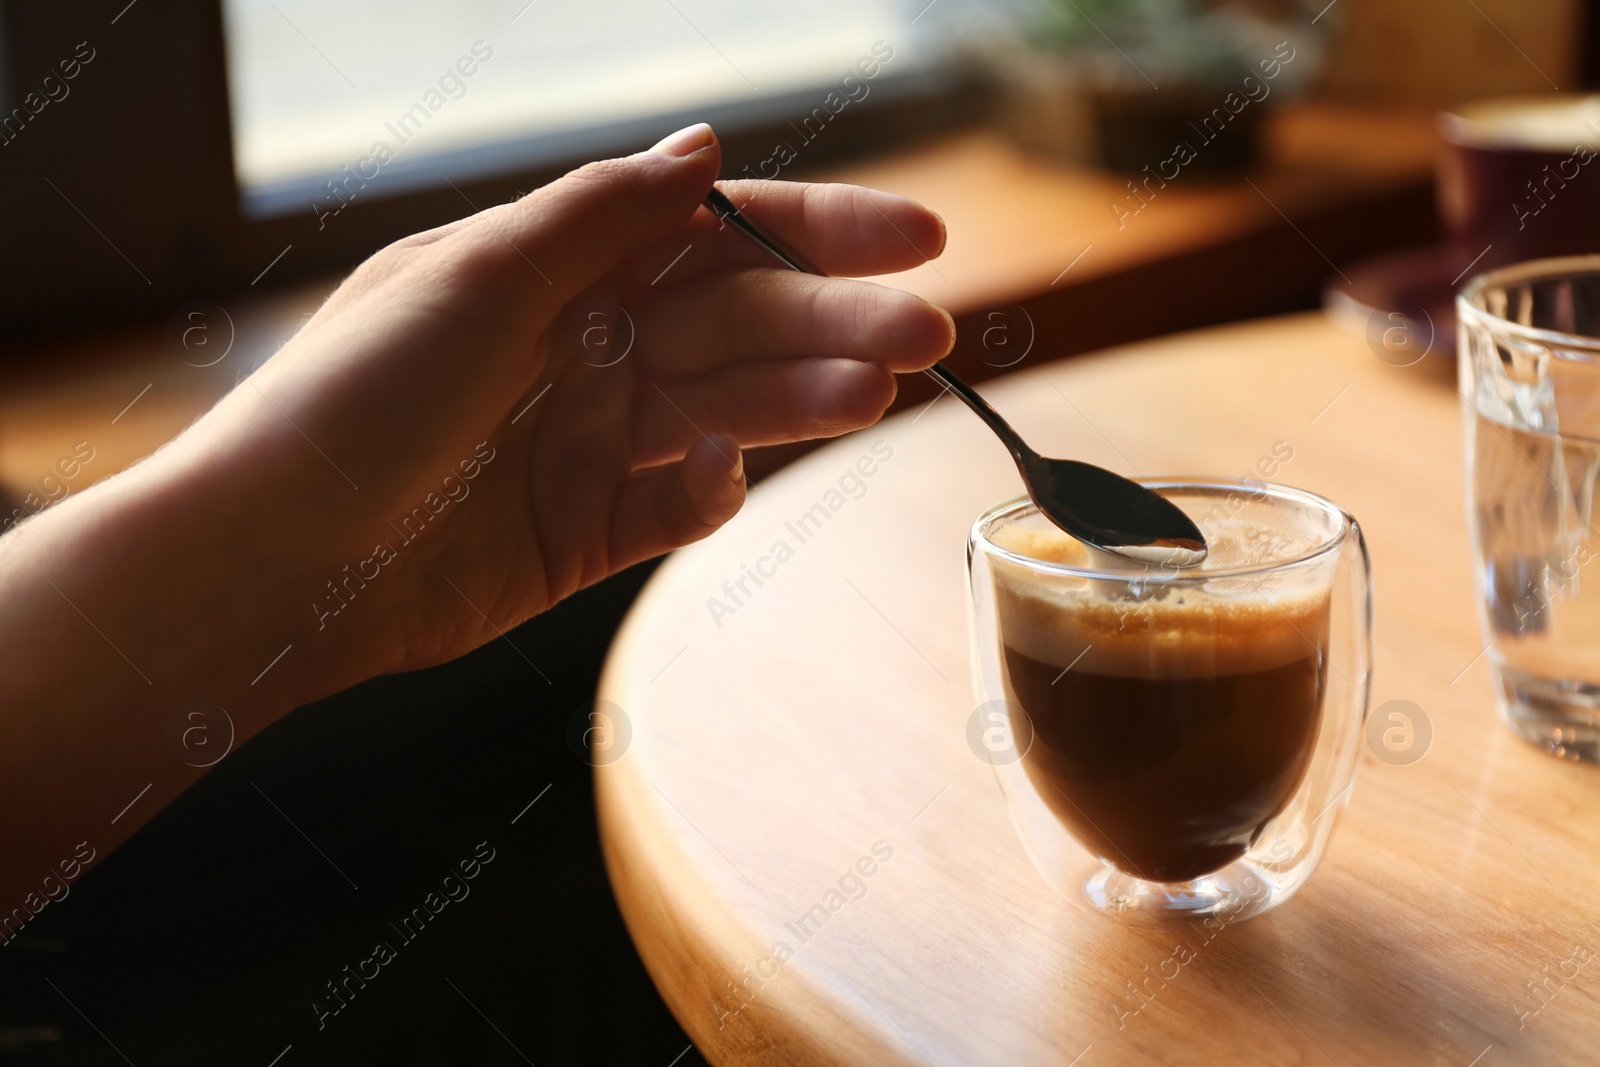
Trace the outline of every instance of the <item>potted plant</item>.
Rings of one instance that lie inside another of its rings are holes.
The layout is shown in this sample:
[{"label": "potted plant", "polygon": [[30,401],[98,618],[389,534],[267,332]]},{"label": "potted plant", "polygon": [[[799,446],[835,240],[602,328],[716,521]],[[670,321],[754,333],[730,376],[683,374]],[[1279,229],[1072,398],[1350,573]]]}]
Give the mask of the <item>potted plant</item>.
[{"label": "potted plant", "polygon": [[1317,42],[1303,31],[1290,31],[1284,18],[1289,12],[1266,4],[1207,3],[1203,0],[1034,0],[1020,20],[1023,48],[1013,49],[997,64],[1003,85],[1003,122],[1023,144],[1056,156],[1134,172],[1174,159],[1185,171],[1217,173],[1237,169],[1256,158],[1261,121],[1270,105],[1304,83],[1316,64]]}]

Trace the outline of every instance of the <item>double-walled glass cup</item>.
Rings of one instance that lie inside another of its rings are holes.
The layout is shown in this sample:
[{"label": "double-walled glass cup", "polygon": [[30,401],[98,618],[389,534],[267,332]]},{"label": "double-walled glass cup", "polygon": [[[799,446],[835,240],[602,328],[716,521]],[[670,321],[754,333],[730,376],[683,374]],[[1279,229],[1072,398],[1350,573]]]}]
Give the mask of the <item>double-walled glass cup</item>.
[{"label": "double-walled glass cup", "polygon": [[969,536],[971,632],[979,705],[969,737],[1000,778],[1015,825],[1034,863],[1051,884],[1118,918],[1151,922],[1216,916],[1229,921],[1265,912],[1299,890],[1319,862],[1353,781],[1369,692],[1371,611],[1369,562],[1360,530],[1352,516],[1322,497],[1286,487],[1228,479],[1145,481],[1195,519],[1212,549],[1199,567],[1158,569],[1087,550],[1054,527],[1026,497],[999,504],[976,519]]}]

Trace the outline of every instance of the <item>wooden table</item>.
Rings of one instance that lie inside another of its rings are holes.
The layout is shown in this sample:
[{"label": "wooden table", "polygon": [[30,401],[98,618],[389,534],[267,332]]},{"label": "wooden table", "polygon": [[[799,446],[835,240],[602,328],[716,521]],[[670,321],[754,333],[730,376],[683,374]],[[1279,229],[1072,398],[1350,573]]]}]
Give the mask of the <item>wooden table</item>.
[{"label": "wooden table", "polygon": [[[658,986],[701,1050],[716,1064],[1431,1064],[1592,1063],[1600,1035],[1600,772],[1555,760],[1515,739],[1496,720],[1476,612],[1464,514],[1458,396],[1426,363],[1403,370],[1381,364],[1364,345],[1313,314],[1220,328],[1013,374],[984,391],[1047,454],[1077,456],[1124,472],[1242,474],[1281,440],[1295,450],[1279,479],[1327,494],[1357,515],[1370,541],[1376,576],[1375,708],[1399,698],[1422,707],[1435,734],[1420,762],[1391,766],[1364,750],[1352,800],[1321,868],[1297,898],[1268,916],[1225,928],[1163,984],[1145,979],[1173,954],[1175,935],[1119,924],[1053,895],[1022,852],[990,768],[968,751],[964,730],[975,703],[968,666],[963,536],[980,509],[1019,490],[1007,456],[952,398],[834,443],[760,484],[730,527],[664,564],[620,631],[598,693],[620,723],[597,785],[610,876],[634,938]],[[878,443],[874,474],[802,543],[791,526]],[[836,907],[816,932],[791,926],[817,904]],[[829,896],[865,856],[873,873]],[[767,573],[733,602],[745,565]],[[793,557],[762,562],[784,540]]]}]

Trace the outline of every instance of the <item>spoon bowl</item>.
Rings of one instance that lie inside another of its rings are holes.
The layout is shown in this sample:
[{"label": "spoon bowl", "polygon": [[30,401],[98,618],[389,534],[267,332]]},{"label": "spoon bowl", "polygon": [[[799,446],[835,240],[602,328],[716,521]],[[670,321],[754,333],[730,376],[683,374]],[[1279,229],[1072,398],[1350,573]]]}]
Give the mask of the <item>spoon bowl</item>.
[{"label": "spoon bowl", "polygon": [[1190,567],[1206,559],[1207,546],[1202,534],[1189,517],[1172,502],[1144,486],[1105,469],[1079,461],[1049,458],[1034,454],[1017,462],[1028,492],[1047,519],[1085,544],[1116,555],[1156,566]]}]

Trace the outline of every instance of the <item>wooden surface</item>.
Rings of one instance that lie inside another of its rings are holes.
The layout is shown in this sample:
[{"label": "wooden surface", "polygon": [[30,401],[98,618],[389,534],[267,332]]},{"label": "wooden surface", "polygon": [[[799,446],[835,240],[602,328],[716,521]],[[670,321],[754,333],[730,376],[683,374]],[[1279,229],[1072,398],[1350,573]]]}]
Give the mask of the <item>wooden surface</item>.
[{"label": "wooden surface", "polygon": [[133,464],[181,432],[292,336],[337,283],[332,281],[276,294],[176,309],[171,320],[138,324],[38,346],[8,368],[0,395],[0,484],[15,497],[50,489],[40,482],[82,440],[96,455],[66,487],[74,493]]},{"label": "wooden surface", "polygon": [[[1034,871],[1013,831],[992,770],[968,749],[964,729],[973,708],[964,601],[964,534],[981,508],[1019,492],[1009,460],[983,427],[950,397],[824,448],[760,484],[729,528],[668,560],[641,596],[615,644],[598,696],[621,709],[632,736],[598,775],[602,833],[614,887],[645,962],[678,1018],[715,1064],[1436,1064],[1454,1067],[1595,1062],[1600,1020],[1600,771],[1558,761],[1515,739],[1497,722],[1477,619],[1464,513],[1458,396],[1427,366],[1392,369],[1315,313],[1201,332],[1014,374],[984,392],[1044,453],[1085,458],[1124,472],[1241,475],[1282,440],[1295,450],[1278,479],[1329,495],[1355,513],[1371,543],[1376,585],[1374,707],[1402,698],[1424,709],[1435,736],[1420,762],[1394,767],[1364,750],[1349,809],[1311,883],[1281,909],[1214,935],[1183,933],[1195,954],[1172,975],[1176,935],[1122,925],[1054,895]],[[786,525],[817,502],[879,440],[893,455],[802,545]],[[794,551],[735,611],[714,622],[708,602],[783,539]],[[892,850],[854,899],[827,897],[878,841]],[[807,941],[788,926],[818,903],[840,905]]]},{"label": "wooden surface", "polygon": [[[947,137],[915,150],[832,168],[809,178],[854,182],[910,196],[942,214],[950,231],[941,259],[882,280],[948,306],[956,314],[1015,301],[1261,231],[1299,225],[1303,230],[1342,204],[1364,202],[1389,191],[1426,187],[1431,178],[1436,140],[1433,113],[1362,110],[1330,105],[1305,106],[1270,115],[1263,131],[1263,161],[1242,180],[1181,174],[1170,182],[1138,183],[1138,197],[1127,186],[1132,175],[1050,162],[1017,149],[1001,132],[978,130]],[[1316,260],[1319,277],[1333,271],[1298,237],[1296,251]],[[1355,235],[1312,233],[1314,241],[1337,251],[1335,242]],[[1421,210],[1432,211],[1425,196]]]},{"label": "wooden surface", "polygon": [[[1276,211],[1279,207],[1328,254],[1347,261],[1353,236],[1370,250],[1405,242],[1404,229],[1385,224],[1379,205],[1426,185],[1433,146],[1430,117],[1317,105],[1275,115],[1266,134],[1266,161],[1249,183],[1185,178],[1173,182],[1120,229],[1108,205],[1126,180],[1107,172],[1046,162],[1028,155],[991,130],[959,131],[915,148],[804,175],[809,180],[853,181],[921,199],[945,216],[951,238],[938,263],[881,280],[940,302],[961,318],[964,337],[955,362],[975,380],[995,372],[974,342],[993,324],[983,313],[996,306],[1008,308],[1014,334],[1026,330],[1018,305],[1026,304],[1041,340],[1055,354],[1293,304],[1314,294],[1328,264]],[[339,281],[332,277],[291,289],[223,298],[198,321],[184,317],[199,304],[174,309],[174,316],[1,352],[5,387],[0,389],[0,485],[25,493],[82,439],[97,451],[71,490],[118,471],[170,439],[290,337]],[[753,456],[748,467],[758,478],[797,451]],[[1305,274],[1301,295],[1272,287],[1296,271]],[[1149,272],[1180,264],[1186,278],[1169,280]],[[194,366],[214,360],[231,331],[234,347],[215,366]],[[203,326],[186,349],[180,342],[190,322]],[[1355,226],[1329,215],[1342,209],[1360,213]],[[917,402],[920,379],[906,382],[906,403]],[[1249,281],[1231,282],[1226,264],[1250,273]],[[1263,277],[1258,267],[1266,259],[1278,267]],[[1167,298],[1152,304],[1147,294],[1164,289]],[[1419,212],[1425,226],[1431,210],[1425,198]]]}]

